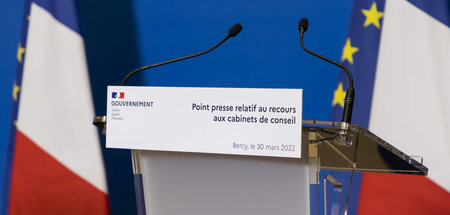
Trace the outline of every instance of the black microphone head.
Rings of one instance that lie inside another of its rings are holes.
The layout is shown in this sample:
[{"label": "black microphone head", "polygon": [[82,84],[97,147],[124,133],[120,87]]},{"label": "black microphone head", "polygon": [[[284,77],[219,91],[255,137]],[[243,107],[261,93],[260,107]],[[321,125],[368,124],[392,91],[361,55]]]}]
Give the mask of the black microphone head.
[{"label": "black microphone head", "polygon": [[298,24],[298,29],[300,32],[302,28],[305,33],[308,27],[308,20],[305,18],[301,18],[301,19]]},{"label": "black microphone head", "polygon": [[230,37],[234,37],[235,36],[241,31],[243,27],[242,28],[241,24],[237,23],[235,24],[229,29],[228,33]]}]

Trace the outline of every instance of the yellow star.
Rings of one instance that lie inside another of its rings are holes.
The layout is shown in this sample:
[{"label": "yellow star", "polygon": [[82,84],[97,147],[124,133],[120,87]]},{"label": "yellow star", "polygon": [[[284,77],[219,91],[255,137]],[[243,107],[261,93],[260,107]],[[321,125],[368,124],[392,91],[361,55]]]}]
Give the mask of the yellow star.
[{"label": "yellow star", "polygon": [[22,56],[25,51],[25,48],[21,46],[21,43],[19,43],[19,45],[17,53],[17,59],[19,63],[22,63],[23,59],[23,58]]},{"label": "yellow star", "polygon": [[379,19],[384,16],[384,13],[377,10],[377,7],[375,2],[374,1],[370,9],[371,10],[364,10],[363,8],[362,12],[366,17],[366,19],[364,23],[364,27],[366,27],[372,24],[378,28],[379,30],[380,28],[380,23]]},{"label": "yellow star", "polygon": [[15,84],[17,83],[14,83],[13,90],[13,97],[14,101],[17,101],[18,95],[19,90],[20,92],[20,87]]},{"label": "yellow star", "polygon": [[343,89],[343,85],[342,82],[339,82],[337,89],[334,92],[334,97],[332,102],[332,106],[336,106],[334,105],[339,104],[343,109],[344,105],[344,101],[346,93]]},{"label": "yellow star", "polygon": [[357,47],[353,47],[351,46],[351,42],[350,38],[347,38],[345,45],[343,49],[343,52],[341,60],[343,60],[341,61],[348,60],[352,65],[353,63],[353,54],[359,50],[359,48]]}]

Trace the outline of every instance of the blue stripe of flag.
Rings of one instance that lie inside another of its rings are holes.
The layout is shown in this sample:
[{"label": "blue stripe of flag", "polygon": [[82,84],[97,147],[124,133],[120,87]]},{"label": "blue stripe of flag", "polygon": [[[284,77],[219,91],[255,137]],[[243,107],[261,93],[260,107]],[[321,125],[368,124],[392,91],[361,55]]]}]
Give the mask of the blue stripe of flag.
[{"label": "blue stripe of flag", "polygon": [[57,20],[63,24],[79,34],[80,34],[80,30],[79,25],[77,18],[78,16],[77,12],[76,1],[58,0],[34,0],[32,1],[46,10]]},{"label": "blue stripe of flag", "polygon": [[407,0],[411,3],[437,20],[449,27],[450,27],[450,0]]}]

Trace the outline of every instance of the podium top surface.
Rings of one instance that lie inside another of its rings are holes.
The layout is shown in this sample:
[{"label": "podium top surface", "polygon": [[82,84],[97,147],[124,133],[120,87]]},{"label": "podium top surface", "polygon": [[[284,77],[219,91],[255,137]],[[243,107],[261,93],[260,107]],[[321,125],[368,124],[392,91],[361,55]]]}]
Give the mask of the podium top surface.
[{"label": "podium top surface", "polygon": [[309,142],[309,157],[320,157],[320,169],[350,171],[373,172],[396,173],[420,175],[427,175],[429,169],[423,165],[421,159],[417,160],[409,156],[366,129],[356,125],[340,122],[335,122],[308,120],[303,120],[303,141]]}]

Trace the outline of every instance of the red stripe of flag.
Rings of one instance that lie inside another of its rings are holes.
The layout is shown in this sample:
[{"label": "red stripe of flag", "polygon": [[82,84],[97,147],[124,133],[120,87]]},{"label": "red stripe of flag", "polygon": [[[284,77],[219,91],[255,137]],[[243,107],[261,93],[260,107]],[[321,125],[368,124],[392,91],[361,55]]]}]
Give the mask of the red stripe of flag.
[{"label": "red stripe of flag", "polygon": [[426,177],[422,176],[396,174],[374,173],[364,173],[361,187],[360,200],[358,211],[358,215],[368,215],[391,214],[402,215],[400,214],[415,215],[450,215],[450,197],[449,193]]},{"label": "red stripe of flag", "polygon": [[38,146],[21,132],[17,131],[16,141],[12,171],[10,203],[10,215],[27,214],[65,215],[78,214],[109,214],[108,199],[107,195],[64,166]]}]

